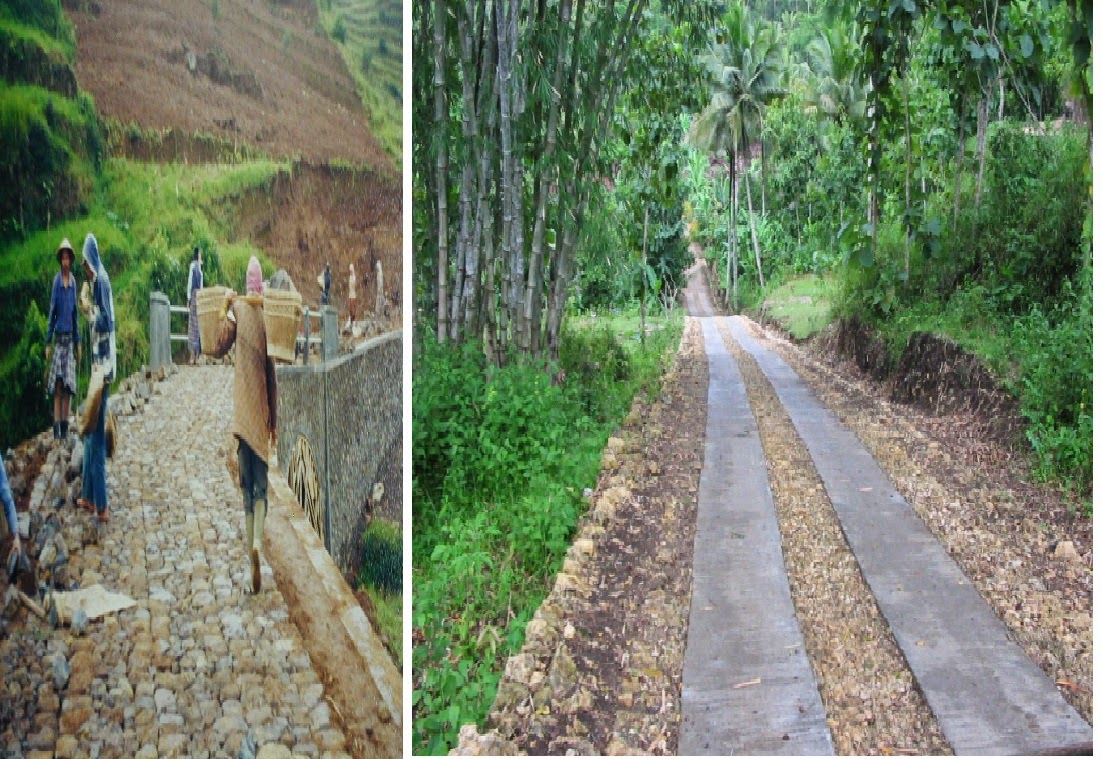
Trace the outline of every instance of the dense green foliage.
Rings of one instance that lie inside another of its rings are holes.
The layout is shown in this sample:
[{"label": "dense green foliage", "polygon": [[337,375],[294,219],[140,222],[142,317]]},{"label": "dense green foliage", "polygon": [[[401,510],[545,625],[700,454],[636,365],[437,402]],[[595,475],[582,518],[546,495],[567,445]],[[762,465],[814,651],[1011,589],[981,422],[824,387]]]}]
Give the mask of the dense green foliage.
[{"label": "dense green foliage", "polygon": [[441,753],[453,746],[460,724],[485,721],[505,659],[519,649],[527,623],[547,592],[586,504],[582,490],[594,484],[607,434],[626,413],[639,387],[654,385],[681,335],[681,318],[658,319],[644,349],[639,345],[637,320],[631,314],[615,321],[578,319],[567,323],[557,372],[525,359],[489,370],[476,346],[447,347],[426,339],[416,359],[413,393],[414,531],[414,751]]},{"label": "dense green foliage", "polygon": [[[1090,54],[1082,30],[1090,27],[1079,6],[1045,2],[994,7],[948,0],[908,3],[869,1],[856,4],[825,2],[776,14],[768,2],[750,2],[748,12],[779,21],[785,45],[787,99],[768,107],[762,128],[761,153],[749,166],[766,278],[772,293],[784,280],[810,273],[835,275],[835,315],[858,314],[900,349],[914,329],[945,334],[984,359],[1020,403],[1040,477],[1057,480],[1080,494],[1091,490],[1092,346],[1090,201],[1091,151],[1087,131],[1073,124],[1052,125],[1069,108],[1081,108]],[[714,154],[709,165],[703,156],[687,161],[690,229],[724,285],[728,200],[725,154]],[[741,207],[736,230],[738,272],[753,272],[749,218]],[[762,297],[752,290],[739,297],[743,307],[756,308]]]},{"label": "dense green foliage", "polygon": [[20,339],[14,350],[8,352],[0,361],[0,379],[5,389],[0,407],[0,430],[4,430],[5,440],[0,445],[5,446],[36,434],[45,426],[42,420],[51,418],[52,402],[47,394],[45,378],[48,368],[45,358],[46,317],[32,301],[23,319]]},{"label": "dense green foliage", "polygon": [[362,584],[390,593],[401,594],[403,569],[402,554],[402,536],[400,526],[378,519],[369,524],[362,541],[362,553],[361,578]]},{"label": "dense green foliage", "polygon": [[77,91],[72,65],[75,46],[73,30],[56,0],[39,3],[11,0],[0,5],[0,117],[0,152],[5,156],[0,183],[0,244],[21,238],[27,231],[47,226],[52,219],[68,217],[83,207],[91,190],[103,149],[98,117],[90,97]]}]

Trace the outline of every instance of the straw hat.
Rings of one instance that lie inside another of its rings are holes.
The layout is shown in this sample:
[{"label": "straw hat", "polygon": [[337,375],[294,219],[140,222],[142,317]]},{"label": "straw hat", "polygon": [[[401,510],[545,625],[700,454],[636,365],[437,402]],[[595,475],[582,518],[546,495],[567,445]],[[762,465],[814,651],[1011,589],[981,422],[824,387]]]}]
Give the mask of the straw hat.
[{"label": "straw hat", "polygon": [[62,251],[68,251],[70,255],[71,261],[75,262],[75,252],[68,238],[64,238],[58,248],[55,255],[60,264]]}]

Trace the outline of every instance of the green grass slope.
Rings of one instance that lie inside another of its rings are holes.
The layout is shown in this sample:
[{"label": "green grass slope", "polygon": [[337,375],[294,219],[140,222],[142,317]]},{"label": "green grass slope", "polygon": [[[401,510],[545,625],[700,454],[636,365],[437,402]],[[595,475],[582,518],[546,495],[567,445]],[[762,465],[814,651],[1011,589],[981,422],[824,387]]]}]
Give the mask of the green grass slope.
[{"label": "green grass slope", "polygon": [[326,30],[338,45],[348,68],[356,82],[365,109],[369,115],[372,132],[383,147],[401,166],[402,156],[402,22],[403,14],[401,0],[318,0],[320,18]]}]

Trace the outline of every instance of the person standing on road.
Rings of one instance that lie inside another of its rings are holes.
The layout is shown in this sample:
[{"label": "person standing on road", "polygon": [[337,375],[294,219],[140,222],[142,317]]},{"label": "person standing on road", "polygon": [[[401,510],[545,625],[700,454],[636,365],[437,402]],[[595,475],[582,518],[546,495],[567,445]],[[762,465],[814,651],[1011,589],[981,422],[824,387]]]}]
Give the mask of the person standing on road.
[{"label": "person standing on road", "polygon": [[188,295],[188,334],[190,357],[190,365],[196,365],[201,351],[200,336],[196,292],[204,287],[202,264],[202,258],[200,248],[196,246],[193,253],[193,259],[189,268],[187,291]]},{"label": "person standing on road", "polygon": [[350,262],[349,269],[349,325],[353,324],[357,318],[357,307],[358,303],[357,299],[356,280],[356,274],[354,264]]},{"label": "person standing on road", "polygon": [[318,282],[319,286],[322,290],[321,301],[321,305],[329,305],[330,301],[330,297],[332,280],[331,275],[330,266],[327,262],[323,271],[318,278]]},{"label": "person standing on road", "polygon": [[[77,500],[77,505],[90,512],[94,512],[92,489],[92,479],[90,473],[90,466],[91,434],[84,434],[82,439],[84,455],[82,456],[81,493]],[[78,305],[89,327],[89,344],[95,346],[99,339],[95,326],[95,307],[92,301],[92,280],[86,279],[82,286]]]},{"label": "person standing on road", "polygon": [[91,292],[92,328],[96,336],[91,346],[93,367],[88,402],[92,403],[93,387],[102,384],[98,412],[88,430],[85,456],[88,462],[86,479],[92,504],[101,522],[107,522],[110,517],[106,476],[106,422],[110,382],[114,381],[117,367],[116,324],[111,283],[101,259],[96,237],[89,231],[84,242],[82,253],[85,272],[92,283]]},{"label": "person standing on road", "polygon": [[268,472],[268,457],[274,441],[277,424],[277,387],[274,361],[267,356],[267,343],[263,317],[263,283],[260,263],[254,255],[249,262],[246,275],[246,295],[241,297],[231,290],[227,295],[214,357],[219,358],[225,355],[233,345],[237,345],[234,375],[234,414],[232,433],[238,440],[239,476],[245,511],[245,539],[251,565],[252,593],[260,593],[260,559],[267,508]]},{"label": "person standing on road", "polygon": [[[77,316],[77,291],[72,266],[75,260],[75,252],[66,237],[57,248],[56,256],[61,267],[52,284],[46,339],[46,359],[49,366],[47,381],[54,394],[54,413],[53,440],[68,439],[69,418],[71,397],[77,392],[76,365],[82,354]],[[76,357],[74,358],[74,344],[76,348]]]}]

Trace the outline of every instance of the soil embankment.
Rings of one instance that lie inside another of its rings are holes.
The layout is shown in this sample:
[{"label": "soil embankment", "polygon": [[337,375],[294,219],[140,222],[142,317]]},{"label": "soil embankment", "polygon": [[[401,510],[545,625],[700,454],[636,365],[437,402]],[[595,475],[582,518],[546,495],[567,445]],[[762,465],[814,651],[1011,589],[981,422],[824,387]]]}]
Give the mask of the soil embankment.
[{"label": "soil embankment", "polygon": [[[101,116],[110,122],[108,145],[113,154],[151,162],[230,162],[254,155],[296,159],[291,170],[211,211],[224,214],[234,236],[259,246],[276,266],[287,270],[307,303],[317,308],[321,293],[315,281],[328,263],[332,277],[331,302],[339,309],[342,323],[348,314],[349,264],[355,265],[363,337],[401,327],[402,261],[402,198],[399,170],[375,142],[353,81],[333,43],[319,30],[316,6],[311,0],[213,2],[203,0],[121,0],[109,4],[92,0],[66,0],[66,10],[76,26],[78,41],[76,72],[81,87],[93,95]],[[384,313],[377,315],[377,262],[382,265]]]},{"label": "soil embankment", "polygon": [[361,313],[373,311],[376,300],[376,263],[381,263],[384,279],[384,296],[392,314],[400,312],[402,263],[400,186],[393,177],[366,169],[298,164],[290,175],[280,173],[269,186],[249,192],[234,205],[232,225],[237,233],[265,249],[276,263],[287,270],[304,296],[304,301],[316,306],[321,295],[315,280],[328,262],[332,273],[332,302],[346,314],[348,289],[348,264],[354,264],[359,282],[357,290]]}]

